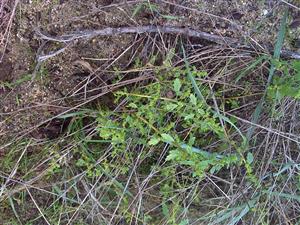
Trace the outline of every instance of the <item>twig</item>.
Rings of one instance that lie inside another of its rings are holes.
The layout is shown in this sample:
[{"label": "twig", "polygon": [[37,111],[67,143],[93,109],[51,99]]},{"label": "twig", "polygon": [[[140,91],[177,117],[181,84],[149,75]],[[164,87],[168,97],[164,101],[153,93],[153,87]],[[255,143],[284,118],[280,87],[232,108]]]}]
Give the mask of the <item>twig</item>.
[{"label": "twig", "polygon": [[[57,36],[58,37],[48,35],[40,30],[36,30],[36,34],[43,40],[58,42],[63,43],[69,43],[81,39],[90,39],[99,36],[114,36],[124,34],[131,34],[154,33],[177,34],[184,35],[188,37],[192,37],[201,39],[221,45],[225,45],[236,48],[242,47],[245,48],[252,49],[255,47],[251,47],[244,43],[245,42],[234,38],[224,37],[209,33],[201,31],[194,30],[189,28],[185,28],[170,26],[153,26],[152,25],[148,26],[126,27],[112,28],[110,27],[98,30],[87,30],[75,32],[71,33],[67,35]],[[284,57],[294,59],[300,59],[300,53],[294,52],[287,50],[282,50],[281,55]],[[271,53],[274,49],[267,47],[267,48]]]},{"label": "twig", "polygon": [[281,2],[287,4],[289,6],[298,10],[300,10],[300,8],[295,5],[292,4],[284,0],[280,0]]},{"label": "twig", "polygon": [[62,48],[55,51],[53,51],[48,54],[42,54],[42,52],[46,43],[45,40],[39,48],[37,52],[36,61],[37,62],[34,70],[32,74],[32,81],[35,80],[37,74],[39,70],[42,65],[42,63],[48,59],[53,57],[59,54],[64,52],[70,45],[71,44],[68,44]]},{"label": "twig", "polygon": [[[5,22],[4,25],[4,27],[2,27],[3,24],[0,24],[0,29],[3,33],[3,40],[1,37],[0,44],[0,48],[2,48],[2,50],[0,49],[2,52],[0,58],[0,63],[4,57],[5,51],[9,42],[10,31],[11,31],[13,21],[17,7],[19,3],[19,0],[15,0],[14,3],[14,5],[11,12],[9,14],[9,19],[6,24]],[[0,10],[1,10],[0,14],[1,13],[3,13],[2,11],[4,11],[4,7],[6,2],[5,0],[4,2],[2,2]],[[0,15],[0,20],[2,23],[3,16],[3,15],[4,14]]]},{"label": "twig", "polygon": [[112,28],[111,27],[98,30],[88,30],[76,32],[67,35],[63,35],[58,37],[49,36],[39,30],[36,30],[38,36],[45,40],[58,42],[67,43],[79,39],[89,39],[98,36],[114,36],[122,34],[128,34],[132,33],[136,34],[149,33],[157,33],[180,34],[185,35],[189,37],[196,37],[205,40],[213,42],[219,44],[226,44],[230,45],[239,42],[235,39],[226,37],[222,37],[217,35],[212,34],[187,28],[183,28],[170,26],[153,26],[152,25],[148,26],[126,27]]}]

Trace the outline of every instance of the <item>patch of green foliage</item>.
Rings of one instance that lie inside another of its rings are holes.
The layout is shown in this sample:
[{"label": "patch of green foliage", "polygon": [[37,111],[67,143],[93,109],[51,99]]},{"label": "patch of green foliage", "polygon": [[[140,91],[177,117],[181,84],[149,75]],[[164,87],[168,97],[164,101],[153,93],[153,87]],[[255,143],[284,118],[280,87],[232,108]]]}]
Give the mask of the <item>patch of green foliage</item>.
[{"label": "patch of green foliage", "polygon": [[300,62],[299,60],[295,60],[291,62],[280,60],[282,61],[275,61],[274,64],[275,64],[278,71],[281,72],[279,75],[275,76],[273,80],[273,84],[269,87],[268,92],[268,96],[276,102],[280,101],[285,97],[292,97],[296,99],[300,99]]},{"label": "patch of green foliage", "polygon": [[[132,216],[128,210],[130,200],[133,196],[130,189],[126,189],[124,181],[115,178],[118,170],[118,176],[129,177],[133,167],[137,161],[144,162],[138,166],[135,171],[144,176],[148,176],[154,169],[158,180],[153,178],[152,183],[161,182],[158,196],[161,206],[161,215],[167,218],[169,224],[185,224],[186,220],[180,221],[175,220],[183,211],[180,201],[181,197],[173,194],[179,189],[189,188],[190,183],[204,179],[206,173],[217,174],[220,170],[235,166],[246,166],[251,171],[251,155],[245,159],[237,146],[242,146],[242,139],[230,140],[229,136],[236,131],[230,123],[224,125],[219,114],[203,100],[200,100],[194,92],[194,84],[198,86],[204,98],[208,99],[211,91],[208,87],[202,84],[200,80],[206,77],[207,73],[194,68],[184,69],[167,67],[157,69],[155,82],[149,82],[134,88],[126,87],[114,93],[116,105],[120,104],[115,111],[103,106],[97,110],[83,112],[68,115],[73,118],[68,132],[77,144],[73,152],[76,167],[84,171],[89,178],[93,179],[103,175],[109,179],[110,187],[106,199],[100,204],[104,205],[116,198],[121,199],[120,209],[127,220],[131,220]],[[92,121],[97,121],[97,127],[98,137],[87,137],[84,130],[83,120],[88,118]],[[149,215],[144,215],[142,221],[147,222],[156,220]],[[177,179],[176,174],[181,171],[185,171],[185,178]],[[53,163],[54,172],[60,172],[59,165]],[[195,83],[191,83],[188,73],[194,78]],[[236,148],[236,154],[231,150]],[[108,157],[101,157],[108,153]]]},{"label": "patch of green foliage", "polygon": [[27,74],[25,75],[19,79],[14,82],[2,82],[0,83],[0,87],[3,86],[1,87],[6,87],[11,89],[16,87],[23,83],[31,80],[31,74]]},{"label": "patch of green foliage", "polygon": [[[146,162],[138,169],[140,173],[149,174],[150,170],[157,166],[157,161],[163,153],[164,149],[168,149],[167,153],[164,158],[164,164],[158,169],[162,177],[168,178],[160,186],[162,210],[163,214],[170,224],[176,224],[176,218],[182,211],[179,199],[170,202],[166,199],[174,198],[174,191],[179,188],[183,188],[185,182],[176,180],[176,168],[190,171],[190,179],[203,179],[206,173],[216,174],[222,169],[245,162],[250,165],[246,160],[242,161],[239,154],[227,154],[223,153],[233,144],[238,144],[228,139],[228,133],[232,132],[230,127],[222,125],[219,117],[209,105],[198,99],[194,92],[193,85],[188,78],[186,69],[173,68],[169,71],[157,71],[156,82],[146,84],[130,91],[126,88],[115,93],[115,99],[116,103],[127,102],[116,110],[100,109],[97,118],[100,141],[110,143],[111,158],[120,157],[117,161],[105,160],[100,165],[110,175],[117,167],[124,176],[129,175],[136,158]],[[204,97],[209,96],[210,90],[196,79],[205,77],[208,73],[193,68],[190,72],[195,79]],[[80,162],[82,167],[87,161],[81,157]],[[88,162],[85,168],[90,168]]]},{"label": "patch of green foliage", "polygon": [[[134,153],[134,146],[144,146],[144,157],[149,157],[148,153],[152,147],[157,151],[161,151],[165,145],[169,145],[169,152],[166,158],[166,161],[191,168],[193,172],[193,176],[204,177],[206,172],[214,173],[218,172],[221,168],[228,167],[239,162],[237,155],[220,155],[220,153],[229,143],[226,137],[226,132],[220,122],[217,115],[213,113],[212,109],[197,98],[193,92],[193,88],[187,77],[186,71],[176,68],[166,74],[158,76],[158,82],[153,83],[140,87],[132,93],[125,89],[115,93],[117,103],[122,99],[126,99],[126,104],[121,110],[114,112],[108,110],[100,111],[97,119],[100,138],[111,142],[113,155],[123,154],[127,152],[124,157],[133,157]],[[192,73],[195,78],[200,78],[206,76],[205,72],[194,69]],[[213,150],[199,150],[203,147],[210,145],[218,141]],[[209,95],[209,90],[202,85],[202,91],[205,95]],[[124,168],[124,172],[127,172],[131,166],[130,163]],[[131,151],[126,151],[129,147]],[[193,146],[201,146],[196,148]]]}]

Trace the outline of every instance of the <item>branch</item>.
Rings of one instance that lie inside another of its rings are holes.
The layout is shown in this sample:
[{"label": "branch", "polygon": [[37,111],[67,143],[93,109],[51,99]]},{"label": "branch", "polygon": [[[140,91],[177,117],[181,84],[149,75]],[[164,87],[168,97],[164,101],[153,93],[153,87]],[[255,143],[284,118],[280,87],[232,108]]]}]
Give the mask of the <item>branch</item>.
[{"label": "branch", "polygon": [[[183,28],[171,26],[154,26],[150,25],[148,26],[127,27],[111,28],[111,27],[98,30],[87,30],[75,32],[65,35],[54,37],[56,36],[51,36],[39,30],[36,30],[36,34],[42,39],[50,41],[58,42],[63,43],[68,43],[80,39],[89,39],[93,38],[97,36],[114,36],[124,34],[131,34],[154,33],[177,34],[184,35],[188,37],[194,37],[221,45],[226,45],[232,47],[243,47],[253,49],[249,46],[235,38],[224,37],[209,33],[195,30],[188,28]],[[294,52],[287,50],[282,50],[281,53],[283,57],[294,59],[300,59],[300,53]],[[266,48],[271,52],[274,51],[270,48]]]},{"label": "branch", "polygon": [[114,36],[122,34],[128,34],[157,33],[180,34],[185,35],[189,37],[196,37],[205,40],[213,42],[219,44],[232,44],[237,43],[237,40],[232,38],[224,37],[212,34],[187,28],[183,28],[170,26],[155,26],[149,25],[151,26],[124,27],[116,28],[106,28],[99,30],[88,30],[76,32],[70,34],[57,37],[50,36],[44,33],[39,30],[36,30],[37,35],[41,37],[41,38],[45,40],[65,43],[73,41],[79,39],[89,39],[98,36]]}]

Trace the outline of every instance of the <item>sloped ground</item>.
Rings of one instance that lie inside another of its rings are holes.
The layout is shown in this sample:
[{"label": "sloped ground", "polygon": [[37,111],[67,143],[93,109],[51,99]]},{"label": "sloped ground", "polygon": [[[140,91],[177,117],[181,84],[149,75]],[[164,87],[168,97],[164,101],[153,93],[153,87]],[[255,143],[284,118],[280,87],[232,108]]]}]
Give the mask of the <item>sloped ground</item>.
[{"label": "sloped ground", "polygon": [[[0,67],[1,90],[0,137],[1,186],[0,191],[1,210],[0,215],[0,224],[272,224],[295,224],[299,219],[299,103],[296,96],[272,99],[268,94],[259,120],[253,122],[252,116],[266,89],[271,61],[259,59],[269,56],[266,49],[275,45],[286,5],[280,1],[144,1],[89,1],[7,1],[5,7],[1,8],[7,22],[14,15],[9,36],[3,33],[2,47],[8,40]],[[96,30],[111,27],[139,27],[143,25],[173,26],[203,31],[223,37],[236,38],[255,48],[236,48],[182,35],[158,33],[128,34],[80,39],[67,43],[43,40],[37,33],[37,29],[50,36],[57,37],[74,32]],[[286,38],[283,48],[299,52],[299,6],[296,1],[289,9]],[[224,155],[233,154],[236,160],[229,158],[221,162],[216,156],[181,155],[175,158],[169,153],[179,151],[175,147],[183,141],[187,143],[192,134],[196,140],[192,145],[211,153]],[[203,111],[192,111],[202,107],[204,103],[189,107],[194,102],[191,82],[186,79],[191,71],[195,75],[195,81],[200,87],[208,106],[203,108],[206,114],[197,118]],[[242,140],[252,127],[256,128],[247,146]],[[126,132],[121,131],[115,132],[114,127],[126,127]],[[43,56],[49,57],[39,65],[36,61]],[[182,86],[182,97],[177,96],[176,89]],[[283,66],[277,68],[277,75],[284,74]],[[60,54],[50,55],[59,49],[64,49]],[[223,117],[215,118],[216,112],[222,113]],[[193,123],[185,122],[187,118],[193,118]],[[114,93],[121,90],[119,98]],[[183,103],[181,110],[174,110]],[[167,104],[175,101],[177,106]],[[144,100],[159,98],[154,101]]]}]

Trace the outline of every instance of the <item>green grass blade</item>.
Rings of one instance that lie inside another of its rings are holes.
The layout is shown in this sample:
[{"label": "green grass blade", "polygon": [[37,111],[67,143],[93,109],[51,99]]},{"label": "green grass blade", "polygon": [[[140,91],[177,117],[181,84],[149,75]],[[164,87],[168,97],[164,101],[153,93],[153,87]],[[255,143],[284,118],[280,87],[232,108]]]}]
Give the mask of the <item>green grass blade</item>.
[{"label": "green grass blade", "polygon": [[87,109],[83,109],[85,110],[82,110],[74,112],[64,114],[57,117],[59,119],[63,119],[72,118],[78,116],[84,116],[88,115],[90,118],[92,115],[92,113],[96,113],[96,111]]},{"label": "green grass blade", "polygon": [[258,58],[253,62],[245,69],[241,72],[235,80],[235,84],[236,83],[246,75],[246,74],[254,69],[262,62],[266,59],[268,58],[264,55],[262,56],[261,56]]},{"label": "green grass blade", "polygon": [[235,225],[237,223],[249,212],[250,209],[247,205],[240,213],[237,217],[233,217],[235,218],[228,224],[231,225]]},{"label": "green grass blade", "polygon": [[202,94],[200,89],[197,84],[196,81],[193,76],[191,72],[189,63],[186,56],[185,50],[182,43],[181,42],[181,46],[184,59],[185,65],[187,72],[188,78],[191,82],[195,92],[197,96],[202,102],[206,104],[206,101]]},{"label": "green grass blade", "polygon": [[275,46],[274,53],[273,57],[276,59],[279,59],[282,47],[284,42],[286,31],[287,22],[288,14],[288,10],[286,9],[281,22],[280,29],[278,35],[277,41]]},{"label": "green grass blade", "polygon": [[[185,65],[187,71],[188,77],[191,82],[194,89],[195,93],[200,100],[206,105],[207,105],[207,103],[201,92],[201,91],[197,84],[195,79],[192,74],[190,69],[190,65],[187,59],[184,47],[182,43],[181,42],[181,46],[184,59]],[[230,125],[237,130],[237,131],[241,136],[244,142],[246,142],[246,139],[242,133],[230,120],[230,119],[223,115],[213,110],[213,113],[217,116],[222,120]]]},{"label": "green grass blade", "polygon": [[300,197],[299,195],[295,195],[286,193],[274,192],[267,191],[263,191],[263,193],[273,196],[277,196],[283,198],[285,198],[291,200],[295,200],[299,202],[300,204]]},{"label": "green grass blade", "polygon": [[[257,202],[259,198],[259,196],[239,206],[225,210],[221,213],[219,213],[213,217],[213,222],[209,223],[209,225],[222,224],[229,224],[233,225],[240,221],[249,211],[250,209],[254,207]],[[224,222],[227,220],[237,213],[239,213],[237,216],[233,217],[233,218],[230,222],[226,223]]]},{"label": "green grass blade", "polygon": [[18,214],[14,205],[13,199],[10,197],[9,198],[9,202],[13,212],[19,223],[19,224],[23,224],[22,223]]},{"label": "green grass blade", "polygon": [[[279,31],[277,40],[274,51],[273,58],[277,61],[280,57],[280,53],[283,45],[286,32],[287,20],[288,14],[288,10],[286,10],[282,19]],[[262,113],[263,104],[264,104],[268,86],[271,84],[273,76],[275,72],[276,68],[274,64],[272,64],[269,73],[266,89],[262,98],[256,108],[252,116],[252,118],[251,122],[255,124],[257,123],[260,117],[261,111]],[[251,126],[247,133],[246,138],[247,136],[247,146],[253,134],[255,129],[254,126]]]}]

